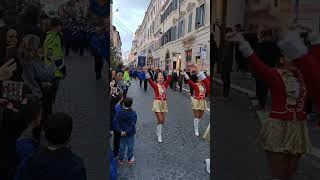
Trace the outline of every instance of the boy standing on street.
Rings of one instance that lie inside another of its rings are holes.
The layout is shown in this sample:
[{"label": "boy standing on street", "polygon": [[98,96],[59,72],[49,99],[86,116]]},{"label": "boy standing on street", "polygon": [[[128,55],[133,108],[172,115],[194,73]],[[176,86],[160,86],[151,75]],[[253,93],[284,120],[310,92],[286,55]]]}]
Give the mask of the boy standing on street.
[{"label": "boy standing on street", "polygon": [[133,99],[127,96],[124,100],[124,108],[116,114],[115,121],[117,131],[120,132],[121,136],[120,141],[120,148],[119,157],[118,161],[121,166],[123,163],[124,158],[124,154],[126,147],[128,147],[127,156],[128,160],[128,164],[131,165],[134,163],[133,149],[134,147],[134,136],[136,132],[136,128],[137,116],[136,112],[132,109]]}]

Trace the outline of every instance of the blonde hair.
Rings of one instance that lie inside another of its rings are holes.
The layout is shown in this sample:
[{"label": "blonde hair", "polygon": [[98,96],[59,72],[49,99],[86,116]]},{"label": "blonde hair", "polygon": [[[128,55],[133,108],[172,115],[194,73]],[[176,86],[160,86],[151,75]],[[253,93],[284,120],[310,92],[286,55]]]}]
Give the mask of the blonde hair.
[{"label": "blonde hair", "polygon": [[18,53],[18,57],[22,63],[29,63],[39,57],[39,53],[38,52],[40,44],[40,38],[34,35],[28,34],[30,35],[26,35],[22,40],[19,46]]},{"label": "blonde hair", "polygon": [[117,81],[122,80],[123,80],[123,75],[120,71],[118,74],[117,72],[116,79]]}]

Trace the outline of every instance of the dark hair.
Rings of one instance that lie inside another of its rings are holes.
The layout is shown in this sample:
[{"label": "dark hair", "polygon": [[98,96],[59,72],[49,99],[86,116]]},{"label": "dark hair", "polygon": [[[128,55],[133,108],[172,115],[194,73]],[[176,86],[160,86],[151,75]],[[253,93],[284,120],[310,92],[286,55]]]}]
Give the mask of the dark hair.
[{"label": "dark hair", "polygon": [[52,18],[50,22],[50,28],[55,28],[59,26],[62,26],[62,22],[57,18]]},{"label": "dark hair", "polygon": [[130,97],[126,97],[124,100],[124,106],[127,107],[132,107],[133,101],[134,100]]},{"label": "dark hair", "polygon": [[28,24],[36,25],[39,22],[41,13],[41,6],[37,4],[30,4],[30,5],[26,7],[22,16],[22,20],[21,23]]},{"label": "dark hair", "polygon": [[69,139],[71,135],[73,126],[73,122],[72,117],[67,114],[63,113],[55,113],[46,121],[44,127],[45,137],[47,138],[48,142],[53,144],[54,145],[62,145],[66,143]]},{"label": "dark hair", "polygon": [[232,33],[233,31],[234,30],[230,27],[228,27],[225,29],[225,33]]}]

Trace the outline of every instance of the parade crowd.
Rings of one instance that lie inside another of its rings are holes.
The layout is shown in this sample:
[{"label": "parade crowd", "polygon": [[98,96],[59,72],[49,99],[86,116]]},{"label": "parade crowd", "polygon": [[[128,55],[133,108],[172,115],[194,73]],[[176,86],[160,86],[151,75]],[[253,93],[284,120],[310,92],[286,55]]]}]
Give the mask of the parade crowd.
[{"label": "parade crowd", "polygon": [[1,40],[0,45],[0,84],[1,88],[0,107],[0,136],[2,144],[0,151],[0,179],[9,180],[46,180],[69,179],[86,180],[86,170],[83,160],[72,152],[71,143],[71,137],[73,126],[73,120],[71,116],[63,112],[52,112],[61,83],[67,76],[67,68],[65,62],[65,56],[77,54],[82,57],[88,50],[94,58],[96,72],[95,76],[97,80],[101,78],[101,72],[104,60],[107,60],[107,51],[109,43],[106,25],[102,22],[81,17],[50,17],[41,11],[41,7],[35,4],[27,5],[21,16],[17,16],[17,23],[2,23],[0,29]]},{"label": "parade crowd", "polygon": [[[134,136],[136,132],[137,113],[131,108],[134,101],[133,97],[128,97],[127,94],[131,84],[131,79],[138,79],[141,87],[143,86],[144,91],[147,91],[149,83],[154,91],[155,97],[153,102],[152,111],[155,112],[155,117],[157,121],[156,133],[159,144],[163,142],[162,135],[168,109],[167,100],[167,92],[170,85],[173,91],[178,91],[178,88],[182,93],[183,83],[189,84],[191,93],[189,93],[192,101],[192,108],[194,115],[194,132],[195,136],[199,136],[199,124],[204,115],[204,113],[207,109],[207,104],[206,97],[210,96],[210,79],[209,72],[202,72],[198,66],[194,65],[193,71],[191,71],[192,80],[189,76],[190,72],[167,69],[163,71],[159,69],[144,67],[140,67],[136,68],[132,67],[124,67],[121,62],[115,69],[111,69],[111,77],[110,82],[111,94],[111,106],[110,127],[111,133],[113,136],[113,150],[111,150],[110,158],[114,159],[111,164],[113,172],[116,175],[117,164],[122,165],[124,164],[124,155],[127,147],[127,161],[129,166],[133,165],[135,160],[134,153]],[[204,134],[204,138],[210,143],[210,124]],[[206,160],[208,166],[207,170],[210,174],[210,166],[209,159]]]},{"label": "parade crowd", "polygon": [[[319,60],[319,52],[320,36],[309,28],[299,24],[293,23],[288,26],[279,23],[279,18],[272,15],[266,16],[266,14],[260,22],[265,23],[265,27],[259,31],[253,27],[250,27],[246,30],[242,29],[241,25],[237,25],[232,28],[228,26],[225,30],[225,41],[223,49],[213,46],[212,53],[219,54],[219,58],[215,58],[214,63],[216,63],[223,82],[223,89],[222,96],[216,99],[225,101],[229,100],[229,96],[231,80],[231,74],[234,69],[233,63],[235,58],[237,65],[237,70],[250,74],[255,78],[256,86],[256,98],[259,103],[250,107],[251,110],[267,111],[268,91],[271,95],[271,108],[266,123],[263,124],[258,139],[265,152],[270,175],[273,180],[290,180],[294,179],[298,167],[299,161],[305,154],[310,152],[312,148],[309,136],[307,122],[309,119],[309,114],[313,112],[314,106],[319,114],[319,92],[319,86],[313,83],[318,81],[320,65]],[[267,17],[273,17],[272,23]],[[211,40],[215,41],[212,34]]]}]

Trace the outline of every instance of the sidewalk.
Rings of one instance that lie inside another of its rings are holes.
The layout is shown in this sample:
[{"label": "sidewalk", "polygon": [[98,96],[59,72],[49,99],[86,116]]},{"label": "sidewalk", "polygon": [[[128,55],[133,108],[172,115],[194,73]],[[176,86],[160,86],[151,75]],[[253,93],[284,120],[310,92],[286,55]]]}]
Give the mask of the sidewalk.
[{"label": "sidewalk", "polygon": [[[238,72],[232,72],[231,75],[231,88],[241,93],[247,94],[249,98],[250,97],[255,97],[255,81],[254,77],[250,76],[250,75]],[[318,158],[320,158],[320,143],[318,140],[320,137],[320,129],[316,127],[316,124],[319,117],[315,115],[315,116],[310,117],[312,118],[308,121],[309,132],[311,141],[314,147],[311,153],[310,154]],[[266,112],[256,111],[258,117],[261,123],[263,123],[268,115],[268,113]],[[222,83],[220,74],[214,74],[213,81],[213,83],[223,84]],[[271,109],[271,104],[270,93],[269,96],[267,103],[267,110]],[[256,99],[251,101],[252,105],[257,103]]]}]

